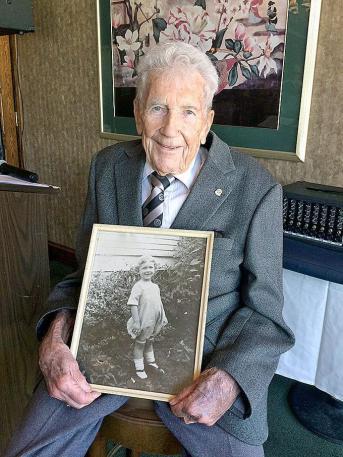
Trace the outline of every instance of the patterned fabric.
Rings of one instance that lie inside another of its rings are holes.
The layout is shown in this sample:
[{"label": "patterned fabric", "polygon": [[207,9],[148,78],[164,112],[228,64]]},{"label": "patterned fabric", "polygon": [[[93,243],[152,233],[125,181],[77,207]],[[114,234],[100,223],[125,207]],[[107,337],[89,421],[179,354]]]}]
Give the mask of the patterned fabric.
[{"label": "patterned fabric", "polygon": [[169,175],[163,176],[159,175],[155,170],[150,176],[150,180],[152,187],[151,193],[144,203],[142,208],[143,216],[143,222],[144,226],[157,228],[161,227],[163,218],[163,212],[164,192],[171,184],[175,179],[173,176]]}]

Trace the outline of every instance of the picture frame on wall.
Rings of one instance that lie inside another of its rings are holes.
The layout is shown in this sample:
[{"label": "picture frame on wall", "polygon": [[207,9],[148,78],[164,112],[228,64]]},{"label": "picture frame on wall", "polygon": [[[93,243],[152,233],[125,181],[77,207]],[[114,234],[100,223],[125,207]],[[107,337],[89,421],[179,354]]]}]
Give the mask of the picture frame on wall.
[{"label": "picture frame on wall", "polygon": [[[100,392],[167,401],[200,375],[206,318],[206,314],[213,239],[213,232],[132,227],[95,224],[93,228],[71,345],[71,351],[78,361],[80,368],[93,388]],[[142,359],[137,366],[137,360]]]},{"label": "picture frame on wall", "polygon": [[101,129],[101,135],[118,141],[137,138],[132,105],[135,94],[135,67],[148,48],[160,43],[177,39],[193,44],[207,54],[217,69],[220,81],[219,90],[214,99],[215,118],[212,130],[231,146],[256,156],[290,160],[304,160],[305,156],[319,25],[321,1],[299,0],[242,0],[211,2],[204,0],[174,0],[167,2],[156,0],[144,0],[134,6],[128,1],[110,0],[97,0]]}]

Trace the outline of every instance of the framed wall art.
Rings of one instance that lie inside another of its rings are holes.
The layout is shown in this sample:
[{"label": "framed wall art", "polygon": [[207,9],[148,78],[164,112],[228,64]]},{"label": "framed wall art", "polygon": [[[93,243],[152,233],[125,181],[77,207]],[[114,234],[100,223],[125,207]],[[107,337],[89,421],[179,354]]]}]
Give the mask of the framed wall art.
[{"label": "framed wall art", "polygon": [[214,99],[215,116],[213,130],[230,145],[255,156],[291,160],[304,160],[305,156],[319,25],[321,0],[265,0],[171,0],[167,2],[160,0],[143,0],[138,3],[127,0],[97,0],[99,59],[101,135],[118,140],[126,140],[137,136],[133,115],[133,100],[135,96],[135,67],[148,48],[165,41],[181,40],[193,44],[207,54],[218,71],[220,81],[219,90]]},{"label": "framed wall art", "polygon": [[144,228],[95,224],[93,228],[72,341],[71,349],[87,379],[94,389],[102,392],[167,401],[200,374],[201,366],[213,238],[213,232]]}]

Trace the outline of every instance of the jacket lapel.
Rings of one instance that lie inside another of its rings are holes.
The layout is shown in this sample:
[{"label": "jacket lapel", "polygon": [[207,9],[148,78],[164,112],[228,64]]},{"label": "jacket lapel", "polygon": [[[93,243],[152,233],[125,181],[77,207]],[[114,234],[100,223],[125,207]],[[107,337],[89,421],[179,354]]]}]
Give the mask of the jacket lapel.
[{"label": "jacket lapel", "polygon": [[185,201],[174,221],[171,228],[193,229],[195,228],[199,230],[209,226],[209,221],[228,197],[234,185],[236,178],[235,168],[230,151],[229,146],[220,140],[217,136],[210,132],[209,136],[210,144],[206,146],[209,150],[208,156],[199,174],[189,195]]},{"label": "jacket lapel", "polygon": [[[200,230],[209,225],[208,222],[228,197],[234,185],[236,177],[235,168],[228,145],[222,141],[210,131],[208,144],[206,146],[209,151],[208,156],[189,194],[170,228],[195,229]],[[125,144],[125,158],[115,166],[115,176],[116,180],[119,224],[129,226],[143,226],[141,206],[142,192],[142,177],[145,160],[145,154],[140,141]]]},{"label": "jacket lapel", "polygon": [[115,165],[115,174],[117,190],[118,216],[120,225],[133,226],[143,226],[141,206],[142,184],[141,186],[143,170],[145,161],[145,155],[140,142],[138,143],[135,142],[132,146],[127,144],[125,149],[126,157],[120,163]]}]

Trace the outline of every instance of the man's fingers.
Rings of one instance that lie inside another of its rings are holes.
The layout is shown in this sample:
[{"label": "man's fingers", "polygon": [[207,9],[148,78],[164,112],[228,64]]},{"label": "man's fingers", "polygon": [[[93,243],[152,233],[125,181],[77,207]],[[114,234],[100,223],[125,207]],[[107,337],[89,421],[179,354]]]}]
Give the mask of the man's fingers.
[{"label": "man's fingers", "polygon": [[78,384],[73,381],[68,384],[63,386],[62,389],[59,389],[55,386],[49,386],[48,388],[50,396],[57,399],[62,401],[75,408],[79,409],[93,402],[97,398],[102,394],[95,391],[85,392]]},{"label": "man's fingers", "polygon": [[73,393],[64,394],[64,397],[63,401],[68,405],[77,409],[80,409],[88,405],[101,395],[101,393],[94,391],[93,391],[89,393],[77,393],[73,392]]},{"label": "man's fingers", "polygon": [[169,402],[171,406],[175,406],[176,405],[182,401],[191,394],[195,387],[194,384],[191,384],[191,385],[185,388],[169,401]]},{"label": "man's fingers", "polygon": [[64,367],[64,374],[60,374],[52,379],[47,379],[49,395],[66,403],[75,408],[81,408],[89,404],[101,395],[99,392],[93,391],[91,387],[88,383],[75,362],[70,364],[69,367]]},{"label": "man's fingers", "polygon": [[95,391],[91,391],[93,390],[86,380],[83,374],[81,373],[76,363],[75,364],[76,366],[72,367],[72,369],[68,377],[67,381],[61,389],[62,390],[67,401],[71,406],[79,405],[80,408],[90,403],[102,394]]},{"label": "man's fingers", "polygon": [[79,386],[84,392],[92,392],[92,388],[91,387],[87,381],[85,377],[81,372],[78,367],[76,369],[72,371],[71,376],[72,374],[72,377]]}]

